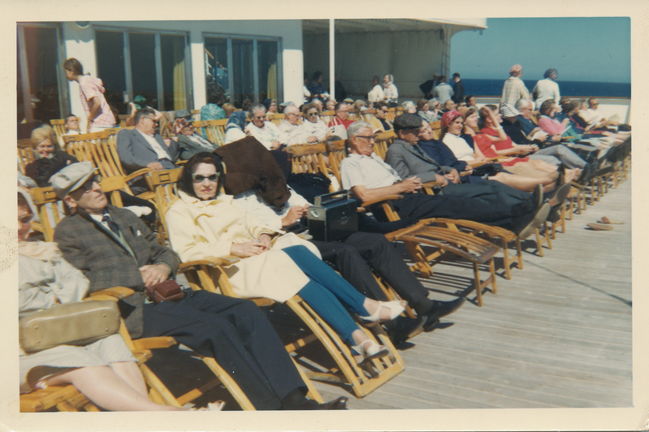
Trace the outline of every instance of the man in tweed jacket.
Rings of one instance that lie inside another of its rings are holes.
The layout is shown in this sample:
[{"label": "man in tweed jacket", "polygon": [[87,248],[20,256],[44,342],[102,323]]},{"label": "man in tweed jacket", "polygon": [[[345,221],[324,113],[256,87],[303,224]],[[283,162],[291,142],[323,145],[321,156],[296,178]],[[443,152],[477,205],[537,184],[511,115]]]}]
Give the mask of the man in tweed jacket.
[{"label": "man in tweed jacket", "polygon": [[171,336],[201,354],[215,357],[239,384],[257,409],[346,409],[346,399],[340,398],[329,403],[319,404],[305,397],[306,387],[285,350],[283,344],[262,311],[250,301],[226,297],[204,291],[189,291],[182,300],[156,303],[145,301],[143,294],[144,288],[164,281],[173,275],[180,261],[175,253],[157,243],[154,235],[137,217],[126,210],[110,206],[100,187],[90,161],[67,165],[50,179],[58,198],[62,198],[72,213],[59,223],[55,232],[55,239],[65,259],[84,273],[89,280],[91,292],[113,286],[125,286],[135,290],[136,294],[127,298],[126,305],[121,308],[132,336]]}]

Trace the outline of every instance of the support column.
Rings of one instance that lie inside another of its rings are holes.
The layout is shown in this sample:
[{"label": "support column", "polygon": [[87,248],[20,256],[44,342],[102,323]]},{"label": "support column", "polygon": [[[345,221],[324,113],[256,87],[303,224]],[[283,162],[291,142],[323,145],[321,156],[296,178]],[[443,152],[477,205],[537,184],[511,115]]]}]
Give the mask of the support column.
[{"label": "support column", "polygon": [[330,97],[334,99],[336,98],[335,91],[335,26],[334,19],[330,19],[329,22],[329,91]]}]

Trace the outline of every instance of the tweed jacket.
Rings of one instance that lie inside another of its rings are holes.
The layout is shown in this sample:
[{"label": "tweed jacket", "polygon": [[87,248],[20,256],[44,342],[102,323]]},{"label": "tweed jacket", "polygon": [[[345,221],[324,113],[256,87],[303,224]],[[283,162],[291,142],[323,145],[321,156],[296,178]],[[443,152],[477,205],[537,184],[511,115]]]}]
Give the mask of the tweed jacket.
[{"label": "tweed jacket", "polygon": [[386,157],[386,162],[396,170],[400,177],[404,179],[411,176],[418,176],[422,182],[434,181],[437,174],[443,175],[452,169],[447,166],[443,166],[429,156],[425,151],[417,152],[413,146],[404,140],[398,139],[389,147]]},{"label": "tweed jacket", "polygon": [[160,161],[165,169],[170,169],[175,168],[174,162],[177,160],[179,151],[177,142],[172,141],[169,147],[163,141],[160,135],[156,134],[155,139],[168,154],[169,161],[165,160],[159,160],[158,155],[147,141],[137,129],[122,129],[117,136],[117,148],[119,157],[126,171],[130,173],[136,170],[147,166],[150,162]]},{"label": "tweed jacket", "polygon": [[134,289],[138,292],[123,301],[130,306],[128,313],[122,310],[126,318],[126,322],[134,337],[141,334],[142,319],[141,308],[144,298],[143,293],[144,287],[139,268],[144,265],[164,263],[169,266],[173,275],[179,264],[179,259],[173,251],[158,244],[155,236],[138,217],[128,210],[108,206],[108,210],[113,220],[120,228],[126,241],[134,253],[134,257],[102,224],[85,214],[79,213],[66,217],[57,225],[54,238],[67,261],[82,271],[90,282],[90,292],[116,286],[123,286]]}]

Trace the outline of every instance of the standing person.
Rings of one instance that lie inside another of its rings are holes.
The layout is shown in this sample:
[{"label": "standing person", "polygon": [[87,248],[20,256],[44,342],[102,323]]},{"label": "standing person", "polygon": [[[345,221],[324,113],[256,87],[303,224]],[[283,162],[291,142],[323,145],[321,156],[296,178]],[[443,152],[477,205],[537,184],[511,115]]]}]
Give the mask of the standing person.
[{"label": "standing person", "polygon": [[464,100],[464,96],[465,90],[461,78],[460,74],[456,72],[452,75],[453,85],[453,94],[452,99],[456,104],[460,104]]},{"label": "standing person", "polygon": [[454,94],[453,88],[446,82],[446,76],[441,75],[440,78],[440,82],[433,90],[433,96],[439,100],[440,104],[444,104],[448,100],[452,98]]},{"label": "standing person", "polygon": [[69,81],[77,81],[79,85],[82,106],[87,115],[86,132],[94,132],[115,126],[116,120],[104,96],[105,90],[101,79],[83,74],[83,67],[77,59],[73,58],[69,58],[64,62],[63,67],[65,71],[66,77]]},{"label": "standing person", "polygon": [[392,74],[385,74],[383,80],[383,89],[386,100],[388,104],[396,106],[398,99],[398,90],[394,82],[394,78]]},{"label": "standing person", "polygon": [[372,79],[371,84],[371,88],[368,94],[368,103],[374,104],[382,101],[386,98],[382,87],[379,81],[379,77],[375,75]]},{"label": "standing person", "polygon": [[534,104],[538,111],[544,101],[550,99],[554,100],[554,103],[558,105],[560,102],[560,95],[559,86],[556,80],[558,76],[558,69],[550,68],[544,72],[544,79],[537,82],[532,93],[535,98]]},{"label": "standing person", "polygon": [[530,94],[521,78],[523,71],[521,64],[515,64],[510,69],[509,74],[509,78],[505,80],[503,87],[500,103],[500,109],[503,117],[514,117],[519,114],[514,105],[521,99],[530,99]]}]

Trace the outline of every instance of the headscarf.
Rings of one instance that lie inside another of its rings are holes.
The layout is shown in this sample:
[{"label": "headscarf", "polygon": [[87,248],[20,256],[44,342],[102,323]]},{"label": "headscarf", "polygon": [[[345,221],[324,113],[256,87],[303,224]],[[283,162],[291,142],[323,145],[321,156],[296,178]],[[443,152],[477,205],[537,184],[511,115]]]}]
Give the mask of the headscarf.
[{"label": "headscarf", "polygon": [[441,126],[444,128],[448,128],[449,125],[457,118],[462,116],[459,111],[455,110],[451,110],[443,114],[441,121]]},{"label": "headscarf", "polygon": [[200,109],[200,120],[204,121],[207,120],[214,120],[227,118],[224,110],[216,104],[209,103],[205,105]]}]

